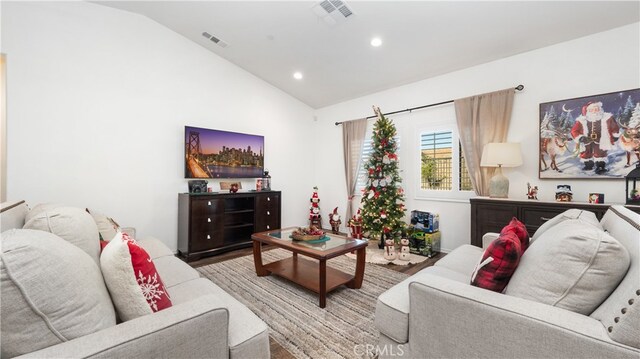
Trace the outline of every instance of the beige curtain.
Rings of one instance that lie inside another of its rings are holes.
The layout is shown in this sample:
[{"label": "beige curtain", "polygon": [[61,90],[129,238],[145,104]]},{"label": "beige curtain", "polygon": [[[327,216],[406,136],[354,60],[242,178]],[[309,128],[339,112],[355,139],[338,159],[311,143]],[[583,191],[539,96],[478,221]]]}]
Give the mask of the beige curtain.
[{"label": "beige curtain", "polygon": [[348,199],[346,211],[346,219],[345,224],[351,217],[353,212],[352,205],[352,201],[355,195],[358,172],[361,164],[362,151],[367,127],[367,118],[357,120],[342,122],[343,138],[343,148],[346,184],[347,188]]},{"label": "beige curtain", "polygon": [[465,160],[475,192],[481,196],[487,196],[489,192],[489,181],[496,169],[493,168],[480,167],[481,155],[485,144],[495,142],[506,142],[507,135],[512,111],[514,92],[513,87],[500,91],[454,100],[459,135]]}]

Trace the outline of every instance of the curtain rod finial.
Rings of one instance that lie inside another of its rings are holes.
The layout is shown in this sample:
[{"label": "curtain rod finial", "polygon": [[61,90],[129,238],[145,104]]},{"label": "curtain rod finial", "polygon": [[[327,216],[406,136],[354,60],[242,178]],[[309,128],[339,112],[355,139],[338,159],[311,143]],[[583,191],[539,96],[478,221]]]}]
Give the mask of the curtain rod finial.
[{"label": "curtain rod finial", "polygon": [[515,90],[520,91],[522,91],[524,88],[524,86],[520,84],[521,85],[518,85],[515,89]]}]

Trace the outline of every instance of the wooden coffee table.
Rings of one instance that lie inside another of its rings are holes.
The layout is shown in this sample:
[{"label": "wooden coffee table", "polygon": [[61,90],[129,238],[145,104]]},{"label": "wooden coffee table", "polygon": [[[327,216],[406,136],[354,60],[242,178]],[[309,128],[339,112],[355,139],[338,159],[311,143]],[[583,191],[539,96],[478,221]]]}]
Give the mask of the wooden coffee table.
[{"label": "wooden coffee table", "polygon": [[[303,241],[295,241],[289,238],[295,227],[252,234],[254,262],[257,275],[262,276],[273,274],[287,279],[319,294],[319,306],[325,309],[327,293],[342,285],[355,289],[361,288],[365,269],[365,249],[368,244],[366,241],[349,238],[345,236],[326,233],[330,240],[320,243],[311,243]],[[327,260],[353,251],[357,252],[355,275],[351,275],[327,266]],[[292,257],[266,264],[262,262],[262,243],[271,245],[288,250],[293,253]],[[298,254],[319,260],[317,262],[298,257]]]}]

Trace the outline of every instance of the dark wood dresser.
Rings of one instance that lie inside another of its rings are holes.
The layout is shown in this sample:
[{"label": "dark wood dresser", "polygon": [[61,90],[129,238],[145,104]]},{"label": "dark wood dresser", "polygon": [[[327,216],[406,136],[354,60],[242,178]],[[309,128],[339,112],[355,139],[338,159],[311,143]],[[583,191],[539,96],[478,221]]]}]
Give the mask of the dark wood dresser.
[{"label": "dark wood dresser", "polygon": [[183,193],[179,194],[178,244],[178,253],[188,261],[198,259],[204,256],[216,254],[239,248],[251,246],[251,237],[252,233],[281,228],[281,191],[262,191],[244,193],[209,193],[197,194]]},{"label": "dark wood dresser", "polygon": [[[571,208],[575,208],[594,212],[597,218],[600,220],[611,204],[593,204],[582,202],[549,202],[534,200],[521,200],[499,199],[484,197],[470,198],[471,210],[471,244],[477,246],[482,247],[482,236],[488,232],[499,232],[514,216],[525,224],[530,235],[533,235],[538,228],[546,221],[563,212]],[[640,213],[640,206],[625,206],[635,212]]]}]

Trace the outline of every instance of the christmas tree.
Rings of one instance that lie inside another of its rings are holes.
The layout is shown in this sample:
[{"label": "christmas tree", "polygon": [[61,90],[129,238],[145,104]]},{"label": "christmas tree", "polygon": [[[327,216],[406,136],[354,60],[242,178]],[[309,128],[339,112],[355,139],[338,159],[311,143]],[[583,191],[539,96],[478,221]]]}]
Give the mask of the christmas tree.
[{"label": "christmas tree", "polygon": [[367,183],[363,190],[362,205],[362,212],[363,230],[371,238],[383,237],[398,239],[404,226],[403,217],[405,212],[404,201],[404,192],[400,184],[398,157],[396,153],[397,149],[397,144],[395,139],[396,129],[392,122],[383,115],[378,108],[373,107],[378,119],[374,125],[372,140],[372,151],[371,156],[365,165],[368,175]]}]

